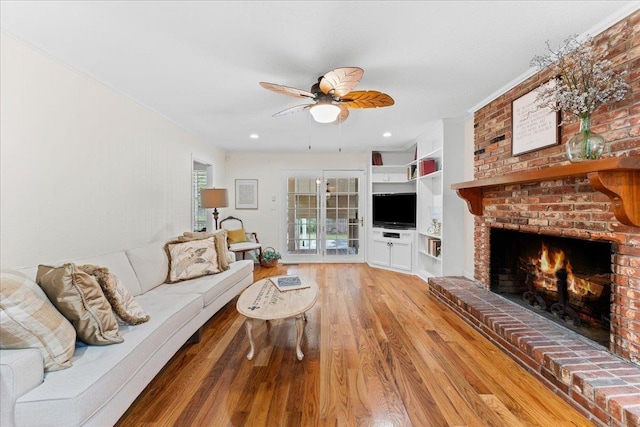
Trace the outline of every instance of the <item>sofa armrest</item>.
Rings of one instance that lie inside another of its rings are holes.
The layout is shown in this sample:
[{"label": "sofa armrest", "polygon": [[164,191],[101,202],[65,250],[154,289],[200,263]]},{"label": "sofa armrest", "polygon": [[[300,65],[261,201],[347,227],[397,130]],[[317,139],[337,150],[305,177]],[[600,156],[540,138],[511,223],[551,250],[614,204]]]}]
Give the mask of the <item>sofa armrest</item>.
[{"label": "sofa armrest", "polygon": [[0,425],[9,427],[14,425],[14,406],[17,399],[29,391],[35,388],[43,382],[44,376],[44,363],[42,353],[37,349],[20,349],[14,350],[4,349],[0,351]]}]

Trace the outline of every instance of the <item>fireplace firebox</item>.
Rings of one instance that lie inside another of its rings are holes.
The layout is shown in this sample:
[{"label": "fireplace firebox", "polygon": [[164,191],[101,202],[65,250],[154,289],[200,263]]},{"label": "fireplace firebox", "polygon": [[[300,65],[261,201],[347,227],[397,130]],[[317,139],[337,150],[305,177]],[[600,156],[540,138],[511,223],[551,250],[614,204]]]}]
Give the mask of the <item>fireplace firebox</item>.
[{"label": "fireplace firebox", "polygon": [[513,230],[492,228],[490,234],[490,290],[532,310],[604,346],[608,346],[610,329],[611,267],[612,246],[610,242],[585,240],[564,237],[533,234]]}]

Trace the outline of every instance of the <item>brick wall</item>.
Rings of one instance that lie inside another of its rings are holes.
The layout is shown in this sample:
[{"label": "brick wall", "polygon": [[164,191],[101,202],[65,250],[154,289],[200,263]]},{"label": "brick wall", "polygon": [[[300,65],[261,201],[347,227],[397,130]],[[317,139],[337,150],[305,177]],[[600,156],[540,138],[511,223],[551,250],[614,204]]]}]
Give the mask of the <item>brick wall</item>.
[{"label": "brick wall", "polygon": [[[489,232],[492,227],[513,229],[535,233],[614,242],[615,253],[612,257],[613,282],[610,350],[618,355],[640,364],[640,228],[621,225],[614,217],[608,197],[594,190],[586,176],[518,185],[497,186],[486,189],[484,195],[484,215],[475,218],[475,278],[489,287]],[[477,111],[474,116],[475,150],[484,149],[484,153],[476,155],[474,161],[475,178],[480,179],[502,174],[568,163],[564,143],[578,131],[578,123],[574,121],[560,127],[560,144],[515,157],[511,157],[511,102],[536,88],[551,77],[550,73],[542,71]],[[593,39],[595,44],[608,46],[611,60],[615,67],[627,70],[627,81],[631,86],[632,96],[615,104],[602,107],[592,117],[593,130],[603,136],[607,142],[604,157],[634,155],[640,155],[640,12],[635,12]]]}]

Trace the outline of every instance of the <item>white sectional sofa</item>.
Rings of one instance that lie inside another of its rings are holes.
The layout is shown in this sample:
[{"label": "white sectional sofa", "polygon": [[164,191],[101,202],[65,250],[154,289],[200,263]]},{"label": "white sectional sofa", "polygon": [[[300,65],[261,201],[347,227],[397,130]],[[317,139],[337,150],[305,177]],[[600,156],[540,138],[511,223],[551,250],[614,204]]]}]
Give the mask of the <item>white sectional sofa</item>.
[{"label": "white sectional sofa", "polygon": [[[168,270],[168,261],[163,242],[156,242],[141,247],[96,257],[72,261],[77,264],[91,264],[106,267],[118,277],[150,316],[149,322],[134,326],[120,326],[120,335],[125,339],[122,343],[104,346],[77,345],[72,360],[72,368],[44,373],[43,356],[38,349],[0,350],[0,426],[109,426],[114,424],[155,376],[190,337],[197,333],[202,325],[253,281],[253,261],[234,261],[227,271],[174,284],[164,284]],[[20,270],[35,280],[37,267]]]}]

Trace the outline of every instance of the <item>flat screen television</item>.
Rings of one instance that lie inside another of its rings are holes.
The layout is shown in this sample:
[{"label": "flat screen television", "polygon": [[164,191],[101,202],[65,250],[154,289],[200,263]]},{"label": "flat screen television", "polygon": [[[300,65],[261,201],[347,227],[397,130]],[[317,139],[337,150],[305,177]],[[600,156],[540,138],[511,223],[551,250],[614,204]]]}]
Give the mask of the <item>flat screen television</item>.
[{"label": "flat screen television", "polygon": [[389,193],[387,194],[373,194],[372,218],[374,227],[405,229],[416,229],[416,213],[417,199],[416,193]]}]

